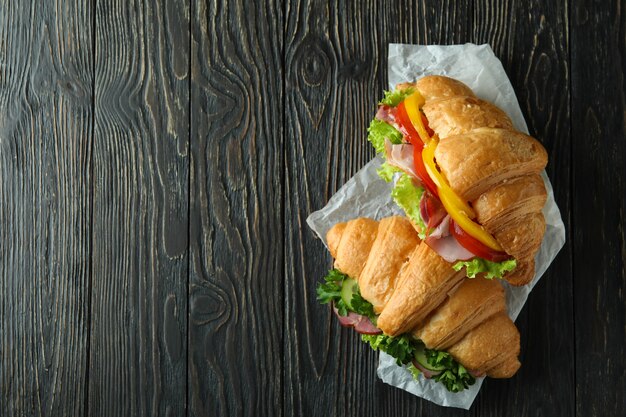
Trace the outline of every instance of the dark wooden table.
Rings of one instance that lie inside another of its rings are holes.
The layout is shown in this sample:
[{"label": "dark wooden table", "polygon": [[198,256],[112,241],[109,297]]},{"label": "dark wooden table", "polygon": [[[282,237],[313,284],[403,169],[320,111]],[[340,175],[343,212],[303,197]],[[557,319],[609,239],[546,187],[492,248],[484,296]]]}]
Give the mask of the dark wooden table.
[{"label": "dark wooden table", "polygon": [[[331,1],[109,0],[0,0],[0,416],[346,416],[626,416],[625,202],[626,198],[625,2],[614,1]],[[307,214],[323,206],[331,195],[374,155],[364,132],[387,80],[387,47],[390,42],[444,44],[469,42],[490,43],[512,81],[531,131],[550,151],[548,170],[567,229],[568,242],[516,321],[522,334],[522,369],[511,381],[487,380],[470,412],[442,408],[379,382],[376,376],[377,355],[331,319],[328,309],[315,303],[314,287],[329,265],[329,256],[305,225]]]}]

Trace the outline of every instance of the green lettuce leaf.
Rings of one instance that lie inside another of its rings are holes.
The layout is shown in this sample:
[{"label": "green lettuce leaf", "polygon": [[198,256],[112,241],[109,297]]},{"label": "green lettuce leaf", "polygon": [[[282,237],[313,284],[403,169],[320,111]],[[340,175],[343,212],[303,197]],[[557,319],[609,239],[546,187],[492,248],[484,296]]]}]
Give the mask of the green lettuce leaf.
[{"label": "green lettuce leaf", "polygon": [[385,352],[396,359],[398,365],[410,365],[406,367],[411,373],[415,379],[418,379],[420,372],[412,363],[417,349],[423,349],[429,364],[435,367],[443,369],[439,375],[433,377],[434,380],[441,383],[451,392],[458,392],[468,388],[475,383],[475,378],[459,363],[447,352],[428,349],[424,349],[423,344],[420,340],[413,339],[407,334],[396,337],[392,337],[382,334],[378,335],[362,335],[362,340],[370,344],[373,349]]},{"label": "green lettuce leaf", "polygon": [[389,91],[384,91],[384,98],[378,103],[381,105],[386,105],[391,107],[395,107],[403,101],[407,97],[412,94],[414,90],[411,88],[406,88],[408,89]]},{"label": "green lettuce leaf", "polygon": [[466,276],[470,278],[475,278],[478,273],[486,273],[485,278],[489,279],[498,278],[503,278],[503,275],[507,272],[513,271],[517,266],[515,258],[501,262],[493,262],[477,257],[467,261],[459,261],[453,265],[454,270],[458,271],[464,267],[466,267]]},{"label": "green lettuce leaf", "polygon": [[336,269],[331,269],[324,278],[324,282],[318,284],[316,289],[318,301],[322,304],[327,304],[332,302],[337,309],[340,315],[345,316],[350,311],[366,316],[375,323],[377,317],[373,309],[373,305],[362,297],[358,289],[354,292],[350,301],[350,307],[346,304],[341,296],[341,290],[345,280],[349,279],[349,276]]},{"label": "green lettuce leaf", "polygon": [[421,232],[418,233],[421,239],[425,239],[426,226],[420,214],[420,201],[424,192],[423,188],[414,184],[409,176],[405,172],[398,180],[393,189],[391,195],[395,202],[404,210],[406,214],[419,228]]},{"label": "green lettuce leaf", "polygon": [[352,307],[352,311],[356,313],[367,317],[375,323],[377,317],[373,309],[373,305],[362,297],[359,290],[353,294],[350,302]]},{"label": "green lettuce leaf", "polygon": [[395,173],[402,172],[400,169],[391,165],[387,162],[385,161],[377,171],[378,174],[380,178],[387,182],[391,182]]},{"label": "green lettuce leaf", "polygon": [[396,337],[391,337],[383,334],[375,335],[368,335],[362,334],[362,341],[369,343],[372,349],[382,351],[395,358],[398,365],[406,364],[411,362],[413,358],[415,349],[409,335],[403,335]]},{"label": "green lettuce leaf", "polygon": [[348,315],[348,309],[341,296],[341,286],[344,280],[350,278],[336,269],[331,269],[324,279],[324,283],[319,283],[316,289],[318,301],[322,304],[326,304],[333,302],[338,311],[338,313],[342,316]]},{"label": "green lettuce leaf", "polygon": [[425,349],[426,358],[429,364],[436,367],[444,367],[445,369],[438,375],[433,378],[438,382],[441,382],[450,392],[459,392],[467,388],[475,383],[475,378],[459,363],[455,361],[449,353],[435,350]]},{"label": "green lettuce leaf", "polygon": [[383,121],[377,119],[373,119],[368,128],[368,139],[375,149],[377,153],[382,153],[384,156],[385,142],[385,138],[389,139],[394,144],[401,144],[403,136],[400,132],[391,125]]},{"label": "green lettuce leaf", "polygon": [[421,373],[421,371],[417,368],[416,368],[412,363],[408,365],[407,368],[412,375],[415,380],[418,380]]}]

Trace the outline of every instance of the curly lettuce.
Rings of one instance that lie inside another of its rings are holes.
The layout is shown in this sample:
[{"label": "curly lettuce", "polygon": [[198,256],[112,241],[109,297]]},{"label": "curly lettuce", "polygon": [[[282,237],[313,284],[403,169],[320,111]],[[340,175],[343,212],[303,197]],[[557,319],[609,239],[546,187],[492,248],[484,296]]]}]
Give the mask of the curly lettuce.
[{"label": "curly lettuce", "polygon": [[384,91],[384,98],[378,103],[381,105],[386,105],[392,107],[396,107],[410,95],[414,92],[414,88],[407,88],[405,89],[396,90],[390,91]]},{"label": "curly lettuce", "polygon": [[398,365],[404,365],[410,363],[413,359],[415,351],[415,347],[409,335],[404,335],[393,337],[382,334],[376,335],[370,335],[362,334],[362,341],[369,343],[371,348],[376,351],[379,350],[384,352],[395,358]]},{"label": "curly lettuce", "polygon": [[459,363],[447,352],[430,349],[425,349],[422,342],[406,334],[395,337],[388,336],[383,334],[375,335],[367,335],[363,334],[361,339],[370,345],[373,350],[379,350],[384,352],[395,358],[398,365],[408,365],[407,368],[414,378],[418,379],[421,372],[414,366],[412,362],[415,357],[416,351],[423,349],[425,353],[429,365],[441,370],[439,374],[432,377],[435,381],[443,384],[448,391],[456,393],[468,388],[475,383],[475,378]]},{"label": "curly lettuce", "polygon": [[373,305],[362,297],[357,285],[356,291],[353,293],[349,304],[346,303],[341,294],[342,288],[345,282],[351,278],[337,269],[331,269],[324,278],[324,282],[318,284],[316,289],[317,295],[317,300],[322,304],[333,303],[340,316],[346,316],[350,311],[368,317],[375,323],[377,317],[373,309]]},{"label": "curly lettuce", "polygon": [[468,388],[475,383],[475,379],[461,364],[454,360],[452,356],[447,352],[428,349],[425,350],[426,355],[429,365],[436,367],[444,367],[443,371],[434,377],[435,381],[442,383],[448,391],[456,393]]},{"label": "curly lettuce", "polygon": [[515,259],[512,259],[501,262],[493,262],[477,257],[467,261],[459,261],[453,265],[454,270],[458,271],[465,267],[466,267],[466,276],[470,278],[475,278],[478,274],[485,273],[485,278],[490,279],[497,278],[502,279],[505,273],[512,271],[516,268],[517,264]]},{"label": "curly lettuce", "polygon": [[421,373],[421,371],[417,368],[412,364],[412,363],[408,365],[406,369],[411,373],[412,377],[416,380],[418,380]]},{"label": "curly lettuce", "polygon": [[419,236],[421,239],[425,239],[426,225],[421,216],[420,211],[420,201],[424,192],[423,188],[414,184],[412,180],[407,174],[403,173],[396,183],[391,194],[396,204],[404,210],[408,218],[414,222],[420,229]]},{"label": "curly lettuce", "polygon": [[373,119],[368,128],[368,140],[374,147],[377,153],[384,155],[385,147],[385,139],[389,139],[394,144],[398,144],[402,143],[403,134],[391,125],[381,120]]},{"label": "curly lettuce", "polygon": [[316,289],[317,295],[317,300],[322,304],[327,304],[332,302],[341,316],[346,316],[348,313],[348,307],[344,302],[341,296],[341,290],[343,282],[350,277],[336,269],[331,269],[324,278],[324,282],[319,284]]},{"label": "curly lettuce", "polygon": [[386,161],[381,165],[381,167],[377,169],[377,172],[380,178],[382,178],[384,181],[389,183],[393,180],[394,174],[403,172],[400,169],[391,165]]}]

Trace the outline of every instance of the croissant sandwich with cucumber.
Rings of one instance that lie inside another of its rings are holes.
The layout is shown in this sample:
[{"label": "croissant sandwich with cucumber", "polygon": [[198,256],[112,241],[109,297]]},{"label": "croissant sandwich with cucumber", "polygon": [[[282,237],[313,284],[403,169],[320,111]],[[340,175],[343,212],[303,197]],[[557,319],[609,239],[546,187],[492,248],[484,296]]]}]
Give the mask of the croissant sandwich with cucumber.
[{"label": "croissant sandwich with cucumber", "polygon": [[507,378],[513,376],[519,368],[520,335],[507,313],[502,279],[515,286],[527,285],[534,277],[534,257],[546,232],[542,209],[548,196],[540,174],[547,162],[547,152],[537,140],[514,129],[510,118],[496,106],[476,97],[470,89],[459,81],[441,76],[427,76],[413,83],[398,85],[394,91],[386,93],[368,130],[368,139],[385,160],[378,172],[382,180],[393,182],[392,197],[407,215],[376,220],[360,218],[335,225],[325,237],[335,265],[317,289],[319,302],[331,304],[341,324],[355,329],[372,348],[386,352],[411,371],[417,379],[422,375],[443,384],[450,392],[466,390],[480,376]]}]

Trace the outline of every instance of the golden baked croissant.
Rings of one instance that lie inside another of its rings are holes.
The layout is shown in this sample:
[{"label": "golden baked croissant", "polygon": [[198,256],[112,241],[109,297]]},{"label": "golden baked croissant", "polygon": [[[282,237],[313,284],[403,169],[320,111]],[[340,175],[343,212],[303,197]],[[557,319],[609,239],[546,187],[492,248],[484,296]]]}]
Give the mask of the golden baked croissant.
[{"label": "golden baked croissant", "polygon": [[[547,153],[541,144],[531,137],[515,130],[509,117],[498,107],[476,97],[470,89],[459,81],[444,76],[427,76],[413,83],[401,84],[382,101],[375,119],[369,129],[369,139],[386,159],[386,164],[400,169],[418,186],[424,187],[426,191],[419,201],[411,204],[421,206],[427,197],[436,202],[451,219],[450,232],[462,247],[477,257],[496,262],[514,257],[516,268],[503,277],[513,285],[526,285],[534,277],[534,257],[541,243],[545,229],[545,221],[541,212],[548,196],[540,174],[547,162]],[[399,202],[418,230],[425,236],[437,226],[437,222],[427,220],[428,210],[412,207],[407,202]],[[426,241],[434,249],[448,259],[440,250],[436,237]],[[466,252],[462,260],[472,258]],[[427,155],[427,148],[435,148]]]},{"label": "golden baked croissant", "polygon": [[407,218],[399,216],[392,216],[376,221],[365,217],[334,225],[327,234],[327,242],[330,253],[335,258],[334,267],[357,281],[360,295],[373,306],[373,311],[378,315],[376,324],[386,335],[396,337],[407,333],[422,341],[428,349],[446,350],[450,355],[467,369],[478,375],[484,374],[496,378],[509,378],[519,369],[520,338],[516,327],[506,314],[504,289],[499,281],[480,278],[466,279],[463,271],[455,271],[453,267],[417,237],[417,233]]}]

